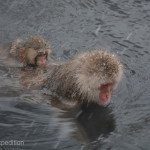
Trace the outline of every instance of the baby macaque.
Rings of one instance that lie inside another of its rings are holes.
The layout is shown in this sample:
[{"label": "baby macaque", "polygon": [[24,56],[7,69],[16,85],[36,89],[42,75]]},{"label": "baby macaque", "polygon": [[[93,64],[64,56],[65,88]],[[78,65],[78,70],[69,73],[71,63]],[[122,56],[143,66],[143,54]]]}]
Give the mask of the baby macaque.
[{"label": "baby macaque", "polygon": [[40,66],[46,64],[47,60],[48,60],[48,56],[50,53],[51,52],[49,44],[45,42],[43,38],[39,36],[34,36],[29,38],[25,41],[21,39],[18,39],[11,43],[10,44],[0,45],[0,51],[1,57],[4,57],[4,54],[7,60],[10,58],[8,64],[10,63],[11,64],[13,60],[20,64],[23,64],[23,66]]},{"label": "baby macaque", "polygon": [[47,89],[49,91],[51,91],[52,95],[55,95],[60,98],[64,98],[67,102],[77,103],[81,103],[85,101],[90,102],[95,102],[99,104],[104,104],[108,102],[110,100],[112,92],[114,91],[118,84],[121,78],[122,74],[122,66],[118,57],[114,55],[107,51],[98,50],[94,50],[89,52],[85,52],[79,55],[72,60],[66,63],[64,63],[52,64],[48,67],[46,72],[41,74],[36,77],[29,79],[30,81],[30,85],[33,84],[37,85],[35,84],[41,85]]}]

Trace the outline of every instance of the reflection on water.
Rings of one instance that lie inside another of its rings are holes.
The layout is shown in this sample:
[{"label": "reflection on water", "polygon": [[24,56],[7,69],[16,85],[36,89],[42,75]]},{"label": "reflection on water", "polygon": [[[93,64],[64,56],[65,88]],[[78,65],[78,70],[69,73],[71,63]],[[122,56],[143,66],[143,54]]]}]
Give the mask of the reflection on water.
[{"label": "reflection on water", "polygon": [[102,136],[106,136],[115,129],[115,122],[114,117],[110,108],[109,107],[105,107],[99,106],[95,104],[90,104],[92,105],[86,106],[87,105],[82,106],[80,111],[79,114],[78,116],[77,114],[77,121],[79,126],[80,132],[83,131],[84,131],[86,137],[84,137],[84,139],[87,138],[88,141],[93,141],[97,140]]},{"label": "reflection on water", "polygon": [[[0,127],[1,125],[1,131],[0,138],[3,140],[19,140],[24,141],[25,145],[20,147],[15,146],[16,149],[25,149],[30,148],[35,149],[39,149],[42,147],[53,147],[54,149],[58,149],[64,146],[65,148],[64,142],[69,144],[73,146],[74,142],[77,142],[78,149],[80,147],[79,140],[86,148],[86,145],[91,146],[93,141],[98,141],[94,145],[100,144],[100,141],[115,129],[115,121],[110,108],[106,107],[99,106],[95,104],[88,105],[82,105],[81,109],[77,109],[66,111],[61,110],[39,102],[28,99],[29,97],[26,95],[24,95],[24,99],[14,99],[16,98],[10,100],[6,99],[1,100],[1,112],[0,116],[1,120]],[[12,147],[13,146],[8,146],[11,150]],[[76,139],[78,141],[73,141]],[[5,148],[7,146],[2,146]]]},{"label": "reflection on water", "polygon": [[18,1],[5,0],[0,2],[0,18],[1,34],[0,39],[1,43],[9,42],[19,37],[25,38],[31,35],[42,35],[51,45],[52,53],[52,57],[57,60],[66,61],[70,59],[79,52],[95,48],[107,48],[109,51],[117,53],[121,59],[124,67],[124,73],[122,81],[117,90],[112,97],[110,105],[106,107],[102,107],[95,105],[84,105],[80,108],[72,110],[62,110],[46,103],[45,100],[49,102],[49,98],[42,95],[41,91],[25,91],[20,88],[18,75],[13,73],[18,72],[12,68],[7,68],[1,64],[2,60],[0,60],[0,140],[21,140],[25,141],[24,146],[0,146],[0,149],[5,150],[9,149],[13,150],[28,149],[37,150],[46,149],[84,150],[91,149],[96,150],[101,149],[118,150],[149,149],[150,129],[150,121],[149,117],[150,113],[150,95],[149,91],[150,85],[150,55],[149,51],[150,31],[150,21],[149,17],[150,11],[150,3],[146,0],[119,1],[109,0],[102,1],[96,0],[77,1],[67,0],[62,1],[46,0],[44,2],[39,0],[35,1],[26,0]]}]

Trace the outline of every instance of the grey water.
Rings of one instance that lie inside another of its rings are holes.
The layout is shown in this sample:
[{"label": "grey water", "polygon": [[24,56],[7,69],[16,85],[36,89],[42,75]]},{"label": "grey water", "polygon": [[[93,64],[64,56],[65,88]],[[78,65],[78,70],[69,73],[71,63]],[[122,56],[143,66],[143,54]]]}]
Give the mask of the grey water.
[{"label": "grey water", "polygon": [[[87,105],[86,104],[76,109],[68,110],[62,110],[43,101],[45,98],[40,92],[35,90],[31,91],[24,91],[20,89],[19,78],[11,73],[10,69],[0,63],[0,150],[79,150],[150,150],[150,58],[150,1],[146,0],[121,0],[75,0],[47,0],[43,1],[39,0],[0,0],[0,43],[10,42],[18,38],[25,38],[31,35],[41,35],[51,45],[52,53],[52,57],[57,60],[66,61],[70,60],[75,55],[83,51],[87,51],[93,49],[107,49],[119,56],[124,67],[124,72],[122,80],[118,88],[113,94],[110,104],[107,106],[99,106],[95,104]],[[23,145],[16,144],[4,143],[11,140],[23,141]]]}]

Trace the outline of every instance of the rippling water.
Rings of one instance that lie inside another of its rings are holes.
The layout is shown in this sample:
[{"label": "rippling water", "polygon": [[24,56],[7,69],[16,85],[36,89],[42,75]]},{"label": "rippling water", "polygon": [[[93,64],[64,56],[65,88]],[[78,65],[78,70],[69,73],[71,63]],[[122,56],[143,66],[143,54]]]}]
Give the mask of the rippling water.
[{"label": "rippling water", "polygon": [[112,98],[110,105],[106,107],[102,107],[95,105],[86,106],[73,110],[61,110],[41,101],[46,98],[38,91],[22,91],[19,84],[18,77],[13,75],[10,68],[0,65],[0,141],[19,140],[24,141],[24,145],[20,146],[13,145],[7,146],[0,146],[1,150],[18,150],[22,149],[41,150],[59,149],[63,150],[109,150],[142,150],[149,149],[150,145],[150,67],[150,54],[149,50],[150,44],[150,2],[147,0],[133,0],[129,1],[125,0],[120,1],[118,0],[83,0],[85,1],[77,0],[76,1],[70,0],[48,0],[42,1],[38,0],[34,1],[28,0],[6,0],[0,2],[0,43],[9,42],[19,37],[25,38],[31,35],[42,35],[51,45],[52,51],[52,57],[58,60],[69,60],[78,52],[96,48],[106,48],[113,52],[117,53],[121,59],[124,66],[124,73],[122,81]]}]

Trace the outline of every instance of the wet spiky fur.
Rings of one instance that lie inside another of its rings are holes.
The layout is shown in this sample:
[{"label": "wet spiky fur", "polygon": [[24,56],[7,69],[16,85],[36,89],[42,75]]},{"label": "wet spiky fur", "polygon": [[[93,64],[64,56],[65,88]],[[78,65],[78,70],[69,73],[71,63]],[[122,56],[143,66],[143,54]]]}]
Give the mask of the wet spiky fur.
[{"label": "wet spiky fur", "polygon": [[[47,54],[47,56],[49,55],[51,51],[50,48],[49,44],[45,42],[43,38],[39,36],[32,36],[25,41],[21,39],[20,38],[16,40],[13,42],[12,43],[10,50],[10,52],[9,52],[11,56],[16,57],[17,61],[18,59],[19,61],[24,63],[24,65],[35,65],[35,59],[39,52],[42,52]],[[25,53],[24,57],[21,57],[20,54],[20,50],[21,48],[25,49]]]},{"label": "wet spiky fur", "polygon": [[46,51],[49,55],[50,51],[50,47],[49,44],[45,42],[43,38],[39,36],[30,36],[32,37],[28,38],[24,45],[25,48],[32,48],[38,51],[39,52],[40,51],[41,52],[45,52]]},{"label": "wet spiky fur", "polygon": [[67,100],[72,101],[82,102],[85,101],[91,101],[99,103],[101,103],[99,99],[99,92],[101,92],[97,89],[103,84],[112,83],[113,85],[113,89],[115,89],[121,78],[122,74],[122,66],[120,62],[120,61],[116,55],[114,55],[107,51],[98,50],[94,50],[92,51],[83,53],[76,57],[71,61],[67,63],[63,64],[54,65],[54,66],[50,68],[50,70],[48,74],[48,78],[45,81],[44,86],[51,90],[54,94],[67,98]]}]

